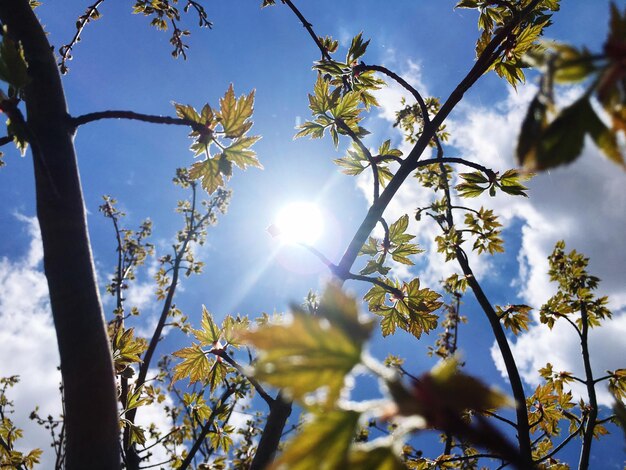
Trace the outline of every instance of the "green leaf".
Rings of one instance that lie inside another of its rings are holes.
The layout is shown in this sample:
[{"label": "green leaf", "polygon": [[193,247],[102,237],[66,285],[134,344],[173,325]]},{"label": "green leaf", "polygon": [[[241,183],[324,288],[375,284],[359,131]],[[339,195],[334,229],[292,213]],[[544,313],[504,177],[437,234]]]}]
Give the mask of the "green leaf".
[{"label": "green leaf", "polygon": [[533,99],[530,104],[523,122],[518,140],[516,151],[517,160],[520,166],[524,166],[526,161],[534,161],[536,157],[537,145],[542,136],[543,132],[547,125],[547,117],[546,119],[547,108],[544,97],[539,92]]},{"label": "green leaf", "polygon": [[391,252],[392,259],[397,262],[408,265],[413,265],[414,263],[407,257],[409,256],[421,253],[425,250],[420,249],[417,245],[404,243]]},{"label": "green leaf", "polygon": [[261,325],[257,330],[243,333],[242,337],[260,351],[254,370],[255,377],[274,386],[282,388],[295,399],[301,400],[308,394],[323,387],[327,393],[323,403],[330,406],[336,401],[343,386],[345,377],[360,360],[362,345],[372,325],[363,325],[356,318],[356,302],[350,297],[338,302],[338,293],[326,294],[319,308],[320,316],[314,317],[298,308],[294,309],[290,323]]},{"label": "green leaf", "polygon": [[409,218],[407,214],[401,216],[401,217],[389,227],[389,238],[392,243],[396,241],[399,236],[403,235],[407,228],[408,228]]},{"label": "green leaf", "polygon": [[385,141],[384,141],[379,148],[378,152],[381,157],[389,156],[396,157],[401,157],[403,154],[400,150],[391,148],[391,143],[389,139]]},{"label": "green leaf", "polygon": [[146,404],[150,403],[151,399],[144,397],[142,399],[142,394],[143,386],[140,386],[131,394],[127,397],[126,407],[124,411],[128,411]]},{"label": "green leaf", "polygon": [[211,370],[211,366],[206,354],[198,344],[194,344],[190,347],[187,347],[173,353],[174,357],[175,356],[184,360],[175,366],[174,369],[173,381],[182,380],[180,379],[188,378],[191,383],[205,380],[208,376]]},{"label": "green leaf", "polygon": [[305,424],[301,433],[288,442],[283,452],[269,469],[276,470],[287,468],[291,470],[335,470],[348,468],[348,452],[356,431],[360,414],[353,411],[329,411],[315,415],[313,420]]},{"label": "green leaf", "polygon": [[220,111],[218,115],[226,137],[231,138],[236,138],[241,137],[249,130],[253,122],[249,120],[253,114],[254,96],[254,90],[247,96],[243,95],[238,99],[235,97],[233,85],[231,84],[224,97],[220,99]]},{"label": "green leaf", "polygon": [[200,179],[202,186],[208,194],[211,194],[217,190],[217,188],[224,185],[224,179],[220,167],[218,155],[215,158],[203,160],[192,165],[188,172],[191,179]]},{"label": "green leaf", "polygon": [[249,136],[247,137],[241,137],[236,139],[230,146],[223,149],[223,156],[240,168],[244,170],[249,166],[253,166],[262,169],[263,167],[256,157],[256,153],[248,149],[262,137],[258,136]]},{"label": "green leaf", "polygon": [[455,6],[455,8],[464,8],[473,9],[478,7],[478,1],[480,0],[460,0]]},{"label": "green leaf", "polygon": [[559,43],[552,43],[551,47],[557,54],[554,66],[554,80],[558,83],[575,83],[585,80],[592,73],[596,70],[589,52],[585,48],[581,51],[574,47],[567,44]]},{"label": "green leaf", "polygon": [[175,108],[176,115],[182,119],[186,119],[191,121],[200,123],[202,120],[201,116],[198,113],[191,105],[185,105],[177,103],[173,103]]},{"label": "green leaf", "polygon": [[0,45],[0,80],[6,82],[17,90],[21,90],[28,82],[27,64],[24,57],[23,49],[20,44],[17,44],[5,34]]},{"label": "green leaf", "polygon": [[225,363],[221,357],[216,357],[210,365],[209,371],[207,375],[204,379],[209,385],[211,393],[215,391],[219,385],[221,385],[230,367]]},{"label": "green leaf", "polygon": [[320,124],[316,122],[306,121],[301,125],[297,128],[301,130],[295,134],[294,139],[295,139],[309,135],[312,138],[321,138],[323,137],[326,126]]},{"label": "green leaf", "polygon": [[320,73],[314,86],[314,95],[309,95],[309,106],[313,114],[324,114],[331,108],[331,101],[329,89],[329,82],[323,78]]},{"label": "green leaf", "polygon": [[598,148],[613,162],[624,167],[626,163],[619,147],[616,133],[606,126],[602,120],[597,115],[591,107],[588,111],[588,118],[587,125],[589,134]]},{"label": "green leaf", "polygon": [[488,177],[481,172],[473,172],[469,173],[462,173],[458,175],[464,180],[469,183],[477,183],[481,184],[488,183],[489,181]]},{"label": "green leaf", "polygon": [[220,340],[221,332],[217,325],[214,321],[212,316],[203,304],[202,311],[201,330],[192,330],[194,335],[201,345],[207,347],[213,347]]},{"label": "green leaf", "polygon": [[355,159],[351,156],[347,156],[339,159],[335,159],[334,163],[343,168],[341,172],[345,174],[354,176],[360,174],[367,168],[362,165],[361,160]]},{"label": "green leaf", "polygon": [[347,54],[346,63],[350,65],[354,63],[362,56],[363,56],[370,41],[363,42],[362,37],[362,31],[352,39],[351,45]]},{"label": "green leaf", "polygon": [[358,105],[360,102],[360,95],[356,92],[348,92],[341,97],[338,101],[331,109],[333,116],[337,119],[342,119],[351,128],[351,122],[358,116],[359,112]]},{"label": "green leaf", "polygon": [[498,316],[503,322],[505,328],[510,329],[515,335],[519,335],[523,331],[528,331],[528,325],[530,321],[530,317],[529,314],[532,308],[526,305],[510,305],[505,309],[499,306],[496,306],[496,312]]},{"label": "green leaf", "polygon": [[458,193],[460,197],[468,198],[472,198],[480,196],[488,187],[481,187],[476,184],[468,183],[461,183],[457,185],[456,184],[455,188]]},{"label": "green leaf", "polygon": [[549,20],[533,25],[531,25],[523,29],[518,35],[516,39],[516,43],[514,48],[512,52],[518,57],[521,57],[521,55],[530,49],[533,44],[537,41],[543,30],[549,23]]},{"label": "green leaf", "polygon": [[541,137],[535,157],[524,161],[524,167],[532,171],[537,170],[544,170],[571,162],[577,158],[583,150],[584,138],[588,128],[588,122],[594,112],[587,98],[583,97],[562,111],[558,117],[548,126]]},{"label": "green leaf", "polygon": [[129,442],[132,444],[137,443],[135,444],[144,445],[146,441],[145,433],[143,428],[137,425],[126,419],[121,420],[122,427],[128,427],[129,431]]},{"label": "green leaf", "polygon": [[371,259],[373,260],[369,260],[364,268],[360,270],[360,275],[367,275],[372,274],[376,272],[380,273],[382,275],[387,275],[391,268],[389,267],[385,267],[379,260],[375,260]]},{"label": "green leaf", "polygon": [[349,455],[347,468],[354,470],[404,470],[407,468],[394,453],[392,448],[387,446],[378,446],[376,447],[365,448],[353,451]]}]

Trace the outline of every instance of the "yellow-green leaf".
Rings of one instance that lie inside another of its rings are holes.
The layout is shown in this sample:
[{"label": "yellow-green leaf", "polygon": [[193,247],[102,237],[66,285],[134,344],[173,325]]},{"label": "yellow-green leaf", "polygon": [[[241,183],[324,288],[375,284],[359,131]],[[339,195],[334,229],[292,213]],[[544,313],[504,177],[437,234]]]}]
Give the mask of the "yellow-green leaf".
[{"label": "yellow-green leaf", "polygon": [[320,304],[320,315],[314,317],[298,309],[294,310],[290,322],[279,324],[266,324],[251,332],[246,332],[242,335],[246,342],[256,347],[260,351],[254,370],[255,377],[274,386],[282,388],[294,398],[301,401],[306,395],[323,387],[325,392],[324,404],[331,405],[336,401],[344,384],[345,377],[360,360],[363,341],[367,338],[370,325],[361,325],[355,317],[356,308],[354,300],[336,300],[336,293],[325,294],[326,301],[332,296],[334,304],[325,306]]},{"label": "yellow-green leaf", "polygon": [[214,158],[203,160],[192,165],[188,172],[191,179],[200,179],[202,186],[209,195],[218,190],[216,189],[224,184],[224,179],[220,170],[219,155]]},{"label": "yellow-green leaf", "polygon": [[359,449],[350,453],[348,460],[348,468],[352,470],[405,470],[406,468],[394,453],[391,447],[383,446]]},{"label": "yellow-green leaf", "polygon": [[226,137],[233,138],[241,137],[249,130],[252,125],[251,117],[253,112],[254,98],[254,89],[248,96],[242,95],[238,100],[235,96],[233,85],[231,84],[224,97],[220,99],[220,107],[219,118],[223,128]]},{"label": "yellow-green leaf", "polygon": [[201,330],[191,330],[196,338],[200,342],[202,346],[214,346],[220,340],[220,330],[214,321],[211,314],[208,311],[204,305],[202,307],[202,311]]},{"label": "yellow-green leaf", "polygon": [[194,344],[190,347],[187,347],[173,353],[174,357],[175,356],[184,360],[175,366],[174,370],[173,381],[182,380],[180,379],[188,378],[192,383],[204,380],[207,378],[211,370],[211,366],[206,354],[198,344]]},{"label": "yellow-green leaf", "polygon": [[228,147],[223,149],[223,153],[224,157],[231,161],[240,168],[245,170],[248,166],[252,166],[263,169],[263,167],[256,157],[256,153],[249,148],[261,138],[260,136],[251,136],[249,137],[241,137],[236,140]]},{"label": "yellow-green leaf", "polygon": [[306,424],[300,434],[287,443],[285,450],[269,469],[276,470],[287,469],[294,470],[335,470],[351,468],[348,464],[348,451],[353,439],[359,419],[359,413],[352,411],[329,411],[315,416],[313,420]]}]

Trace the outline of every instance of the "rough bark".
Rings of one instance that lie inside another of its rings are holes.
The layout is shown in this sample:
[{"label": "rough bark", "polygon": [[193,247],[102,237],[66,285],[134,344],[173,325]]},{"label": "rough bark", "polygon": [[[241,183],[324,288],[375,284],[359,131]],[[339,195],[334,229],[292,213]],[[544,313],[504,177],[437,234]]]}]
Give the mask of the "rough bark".
[{"label": "rough bark", "polygon": [[67,469],[119,469],[119,431],[113,366],[96,279],[87,229],[86,217],[73,140],[74,130],[68,115],[61,81],[52,50],[44,32],[27,0],[0,0],[0,19],[7,28],[10,36],[22,44],[27,62],[30,81],[24,91],[29,137],[34,163],[37,214],[42,236],[44,255],[44,267],[48,285],[61,362],[61,370],[65,393],[66,459]]}]

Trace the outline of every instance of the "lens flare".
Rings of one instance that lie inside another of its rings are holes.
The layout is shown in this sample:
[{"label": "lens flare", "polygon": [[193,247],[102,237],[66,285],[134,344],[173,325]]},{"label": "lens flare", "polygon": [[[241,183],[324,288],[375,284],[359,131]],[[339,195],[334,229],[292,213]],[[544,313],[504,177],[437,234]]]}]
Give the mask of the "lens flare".
[{"label": "lens flare", "polygon": [[294,202],[281,209],[276,218],[274,226],[277,234],[284,243],[302,243],[311,245],[319,239],[323,232],[323,216],[318,206],[313,203],[301,202]]}]

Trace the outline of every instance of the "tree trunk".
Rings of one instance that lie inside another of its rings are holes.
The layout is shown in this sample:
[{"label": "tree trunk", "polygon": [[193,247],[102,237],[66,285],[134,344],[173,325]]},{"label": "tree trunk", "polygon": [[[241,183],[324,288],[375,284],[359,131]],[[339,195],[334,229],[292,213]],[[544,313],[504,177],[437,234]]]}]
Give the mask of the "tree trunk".
[{"label": "tree trunk", "polygon": [[85,211],[73,142],[73,133],[66,107],[62,85],[53,53],[45,34],[27,0],[0,0],[0,19],[11,37],[23,45],[30,81],[24,91],[30,143],[34,162],[37,208],[37,214],[41,231],[44,251],[44,267],[50,294],[52,312],[57,335],[65,397],[66,461],[68,469],[119,469],[119,429],[113,366],[95,274],[87,230]]}]

